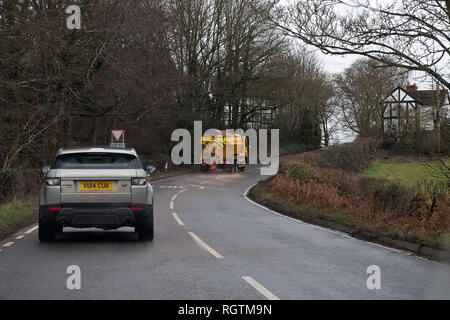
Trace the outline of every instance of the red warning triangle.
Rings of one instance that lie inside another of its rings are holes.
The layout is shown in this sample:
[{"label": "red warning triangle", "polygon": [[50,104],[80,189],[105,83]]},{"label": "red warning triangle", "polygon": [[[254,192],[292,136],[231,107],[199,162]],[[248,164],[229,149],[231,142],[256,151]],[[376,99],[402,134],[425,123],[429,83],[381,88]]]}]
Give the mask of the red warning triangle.
[{"label": "red warning triangle", "polygon": [[124,130],[111,130],[111,133],[115,141],[118,142],[120,141],[124,133]]}]

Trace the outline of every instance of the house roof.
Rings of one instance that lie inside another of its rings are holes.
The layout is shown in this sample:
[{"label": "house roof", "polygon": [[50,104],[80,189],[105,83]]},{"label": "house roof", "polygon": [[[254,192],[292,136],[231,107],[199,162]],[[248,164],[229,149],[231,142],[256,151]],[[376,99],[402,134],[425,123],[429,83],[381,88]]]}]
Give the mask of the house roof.
[{"label": "house roof", "polygon": [[447,94],[447,90],[418,90],[414,91],[407,91],[410,95],[414,97],[420,102],[425,105],[441,105],[445,104]]},{"label": "house roof", "polygon": [[406,90],[399,86],[392,91],[384,100],[390,97],[395,98],[393,94],[395,91],[400,90],[407,94],[414,99],[419,103],[423,105],[434,105],[438,104],[442,106],[446,104],[446,100],[448,93],[447,89],[441,90]]}]

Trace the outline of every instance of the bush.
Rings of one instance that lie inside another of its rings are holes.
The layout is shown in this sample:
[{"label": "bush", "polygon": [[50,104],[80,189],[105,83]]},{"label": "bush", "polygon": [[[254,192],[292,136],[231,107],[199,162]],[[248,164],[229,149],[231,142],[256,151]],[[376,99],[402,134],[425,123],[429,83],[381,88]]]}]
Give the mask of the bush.
[{"label": "bush", "polygon": [[10,171],[0,172],[0,203],[5,201],[7,199],[11,189],[12,185],[13,175],[13,171],[9,170]]},{"label": "bush", "polygon": [[37,170],[33,169],[20,169],[22,170],[7,171],[0,174],[0,203],[5,203],[15,198],[22,198],[30,196],[34,196],[38,194],[39,186],[41,181],[41,177]]},{"label": "bush", "polygon": [[307,169],[303,166],[297,165],[293,167],[292,167],[290,171],[290,175],[297,181],[299,182],[303,182],[309,180],[312,176],[308,169]]},{"label": "bush", "polygon": [[373,198],[373,202],[374,210],[379,210],[384,212],[391,211],[396,215],[400,217],[408,216],[410,213],[410,202],[413,197],[412,192],[407,188],[397,183],[381,179],[361,178],[362,181],[370,181],[369,183],[371,191],[369,195],[371,194]]},{"label": "bush", "polygon": [[306,153],[300,156],[306,163],[326,169],[337,169],[349,172],[357,172],[361,171],[370,165],[371,161],[377,153],[379,144],[377,140],[369,138],[362,139],[360,138],[353,142],[335,146],[326,147],[316,151]]}]

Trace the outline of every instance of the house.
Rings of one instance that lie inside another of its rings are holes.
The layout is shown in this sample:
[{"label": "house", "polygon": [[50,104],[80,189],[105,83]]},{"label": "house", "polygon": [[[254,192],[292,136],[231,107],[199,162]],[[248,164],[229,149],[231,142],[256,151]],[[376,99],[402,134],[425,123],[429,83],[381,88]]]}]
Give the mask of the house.
[{"label": "house", "polygon": [[441,123],[448,123],[450,114],[449,109],[448,93],[447,90],[417,90],[416,84],[412,85],[408,84],[405,89],[398,87],[391,92],[383,101],[384,106],[383,121],[385,139],[393,138],[397,140],[405,136],[409,133],[426,132],[431,133],[438,127],[438,120]]}]

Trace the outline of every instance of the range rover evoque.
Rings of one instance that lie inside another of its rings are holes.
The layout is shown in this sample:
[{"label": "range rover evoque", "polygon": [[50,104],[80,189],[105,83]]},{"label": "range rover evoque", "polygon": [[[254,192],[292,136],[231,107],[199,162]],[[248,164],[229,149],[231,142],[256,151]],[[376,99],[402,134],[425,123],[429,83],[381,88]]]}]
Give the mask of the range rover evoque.
[{"label": "range rover evoque", "polygon": [[153,190],[149,182],[149,176],[155,171],[155,167],[149,165],[144,169],[135,150],[128,148],[115,148],[94,147],[90,148],[64,148],[59,150],[52,166],[43,167],[42,172],[46,177],[40,188],[39,203],[39,241],[53,241],[58,233],[62,233],[64,227],[86,228],[94,227],[106,230],[119,228],[125,226],[134,227],[140,240],[153,240],[154,228],[153,208],[154,200]]}]

